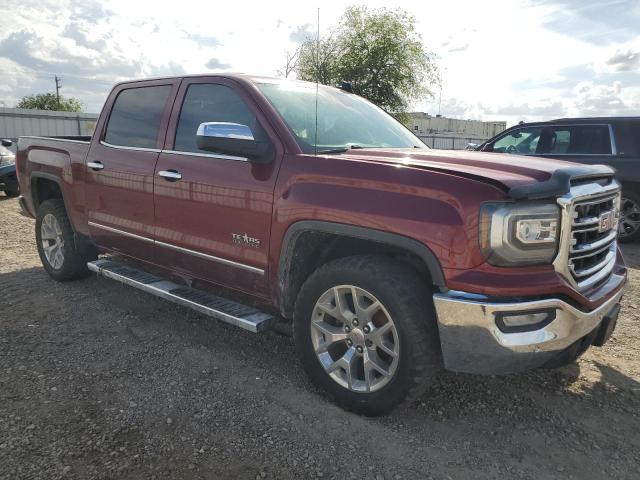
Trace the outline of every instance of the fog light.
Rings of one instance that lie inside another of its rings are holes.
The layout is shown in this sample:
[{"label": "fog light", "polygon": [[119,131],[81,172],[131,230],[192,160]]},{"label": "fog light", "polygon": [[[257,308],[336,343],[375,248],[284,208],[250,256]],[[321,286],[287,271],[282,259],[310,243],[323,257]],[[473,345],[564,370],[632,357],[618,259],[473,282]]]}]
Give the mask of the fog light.
[{"label": "fog light", "polygon": [[545,312],[541,312],[539,313],[531,313],[515,315],[504,315],[503,320],[504,324],[508,327],[515,327],[519,326],[535,324],[545,320],[549,315]]},{"label": "fog light", "polygon": [[555,319],[555,309],[542,310],[525,312],[511,312],[513,313],[501,312],[496,315],[496,323],[500,330],[506,333],[515,332],[520,332],[536,330],[542,328]]}]

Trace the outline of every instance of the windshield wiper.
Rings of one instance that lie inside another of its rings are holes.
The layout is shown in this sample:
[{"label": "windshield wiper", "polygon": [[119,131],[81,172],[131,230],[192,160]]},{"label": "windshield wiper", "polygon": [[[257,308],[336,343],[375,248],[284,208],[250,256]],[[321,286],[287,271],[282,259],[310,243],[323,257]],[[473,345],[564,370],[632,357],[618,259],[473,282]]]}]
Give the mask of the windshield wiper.
[{"label": "windshield wiper", "polygon": [[365,148],[359,145],[348,145],[348,146],[332,149],[322,150],[318,150],[318,152],[316,153],[323,154],[331,154],[344,153],[350,150],[351,149],[360,149]]}]

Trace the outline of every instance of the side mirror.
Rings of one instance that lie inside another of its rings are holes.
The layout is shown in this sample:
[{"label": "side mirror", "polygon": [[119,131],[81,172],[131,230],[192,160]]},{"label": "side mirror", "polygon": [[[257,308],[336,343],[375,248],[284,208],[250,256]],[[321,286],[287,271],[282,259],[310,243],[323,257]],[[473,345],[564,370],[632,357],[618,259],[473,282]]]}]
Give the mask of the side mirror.
[{"label": "side mirror", "polygon": [[476,150],[478,148],[479,144],[473,143],[468,143],[466,149],[467,150]]},{"label": "side mirror", "polygon": [[13,143],[11,140],[7,139],[2,139],[1,142],[2,146],[6,147],[10,147],[14,144]]},{"label": "side mirror", "polygon": [[210,151],[216,153],[245,157],[252,162],[261,163],[267,163],[273,160],[274,156],[274,152],[272,144],[268,141],[261,141],[255,139],[251,130],[248,126],[236,123],[222,122],[206,122],[200,124],[197,131],[197,145],[199,149]]}]

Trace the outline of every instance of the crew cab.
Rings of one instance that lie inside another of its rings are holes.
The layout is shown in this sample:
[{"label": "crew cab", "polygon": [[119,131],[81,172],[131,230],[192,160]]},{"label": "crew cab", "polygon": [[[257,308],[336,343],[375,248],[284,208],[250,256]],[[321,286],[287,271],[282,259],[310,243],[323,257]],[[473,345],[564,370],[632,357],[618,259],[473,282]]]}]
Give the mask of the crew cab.
[{"label": "crew cab", "polygon": [[610,167],[480,152],[431,150],[386,112],[349,91],[302,82],[241,75],[205,75],[124,82],[113,87],[91,137],[20,137],[17,158],[23,212],[35,218],[35,233],[42,266],[56,281],[75,280],[94,272],[253,332],[261,332],[283,319],[291,323],[301,362],[311,379],[342,407],[368,415],[384,414],[404,399],[419,396],[441,369],[482,374],[501,374],[570,363],[592,345],[602,346],[614,330],[627,273],[616,239],[621,189]]},{"label": "crew cab", "polygon": [[592,118],[564,118],[545,122],[523,123],[512,127],[474,148],[480,151],[563,159],[578,163],[608,165],[616,170],[616,176],[622,187],[621,216],[619,223],[619,241],[624,242],[640,240],[640,117],[594,117]]}]

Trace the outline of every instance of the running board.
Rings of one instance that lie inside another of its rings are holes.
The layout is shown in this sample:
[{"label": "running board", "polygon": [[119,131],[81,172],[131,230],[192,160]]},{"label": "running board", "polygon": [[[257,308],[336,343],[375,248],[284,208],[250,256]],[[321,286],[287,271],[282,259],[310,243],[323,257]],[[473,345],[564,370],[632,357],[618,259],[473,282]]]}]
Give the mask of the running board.
[{"label": "running board", "polygon": [[189,287],[179,285],[143,271],[106,259],[101,259],[87,263],[88,269],[101,275],[118,281],[151,294],[192,309],[230,324],[255,333],[265,330],[272,319],[272,315],[259,311],[251,307],[238,303]]}]

